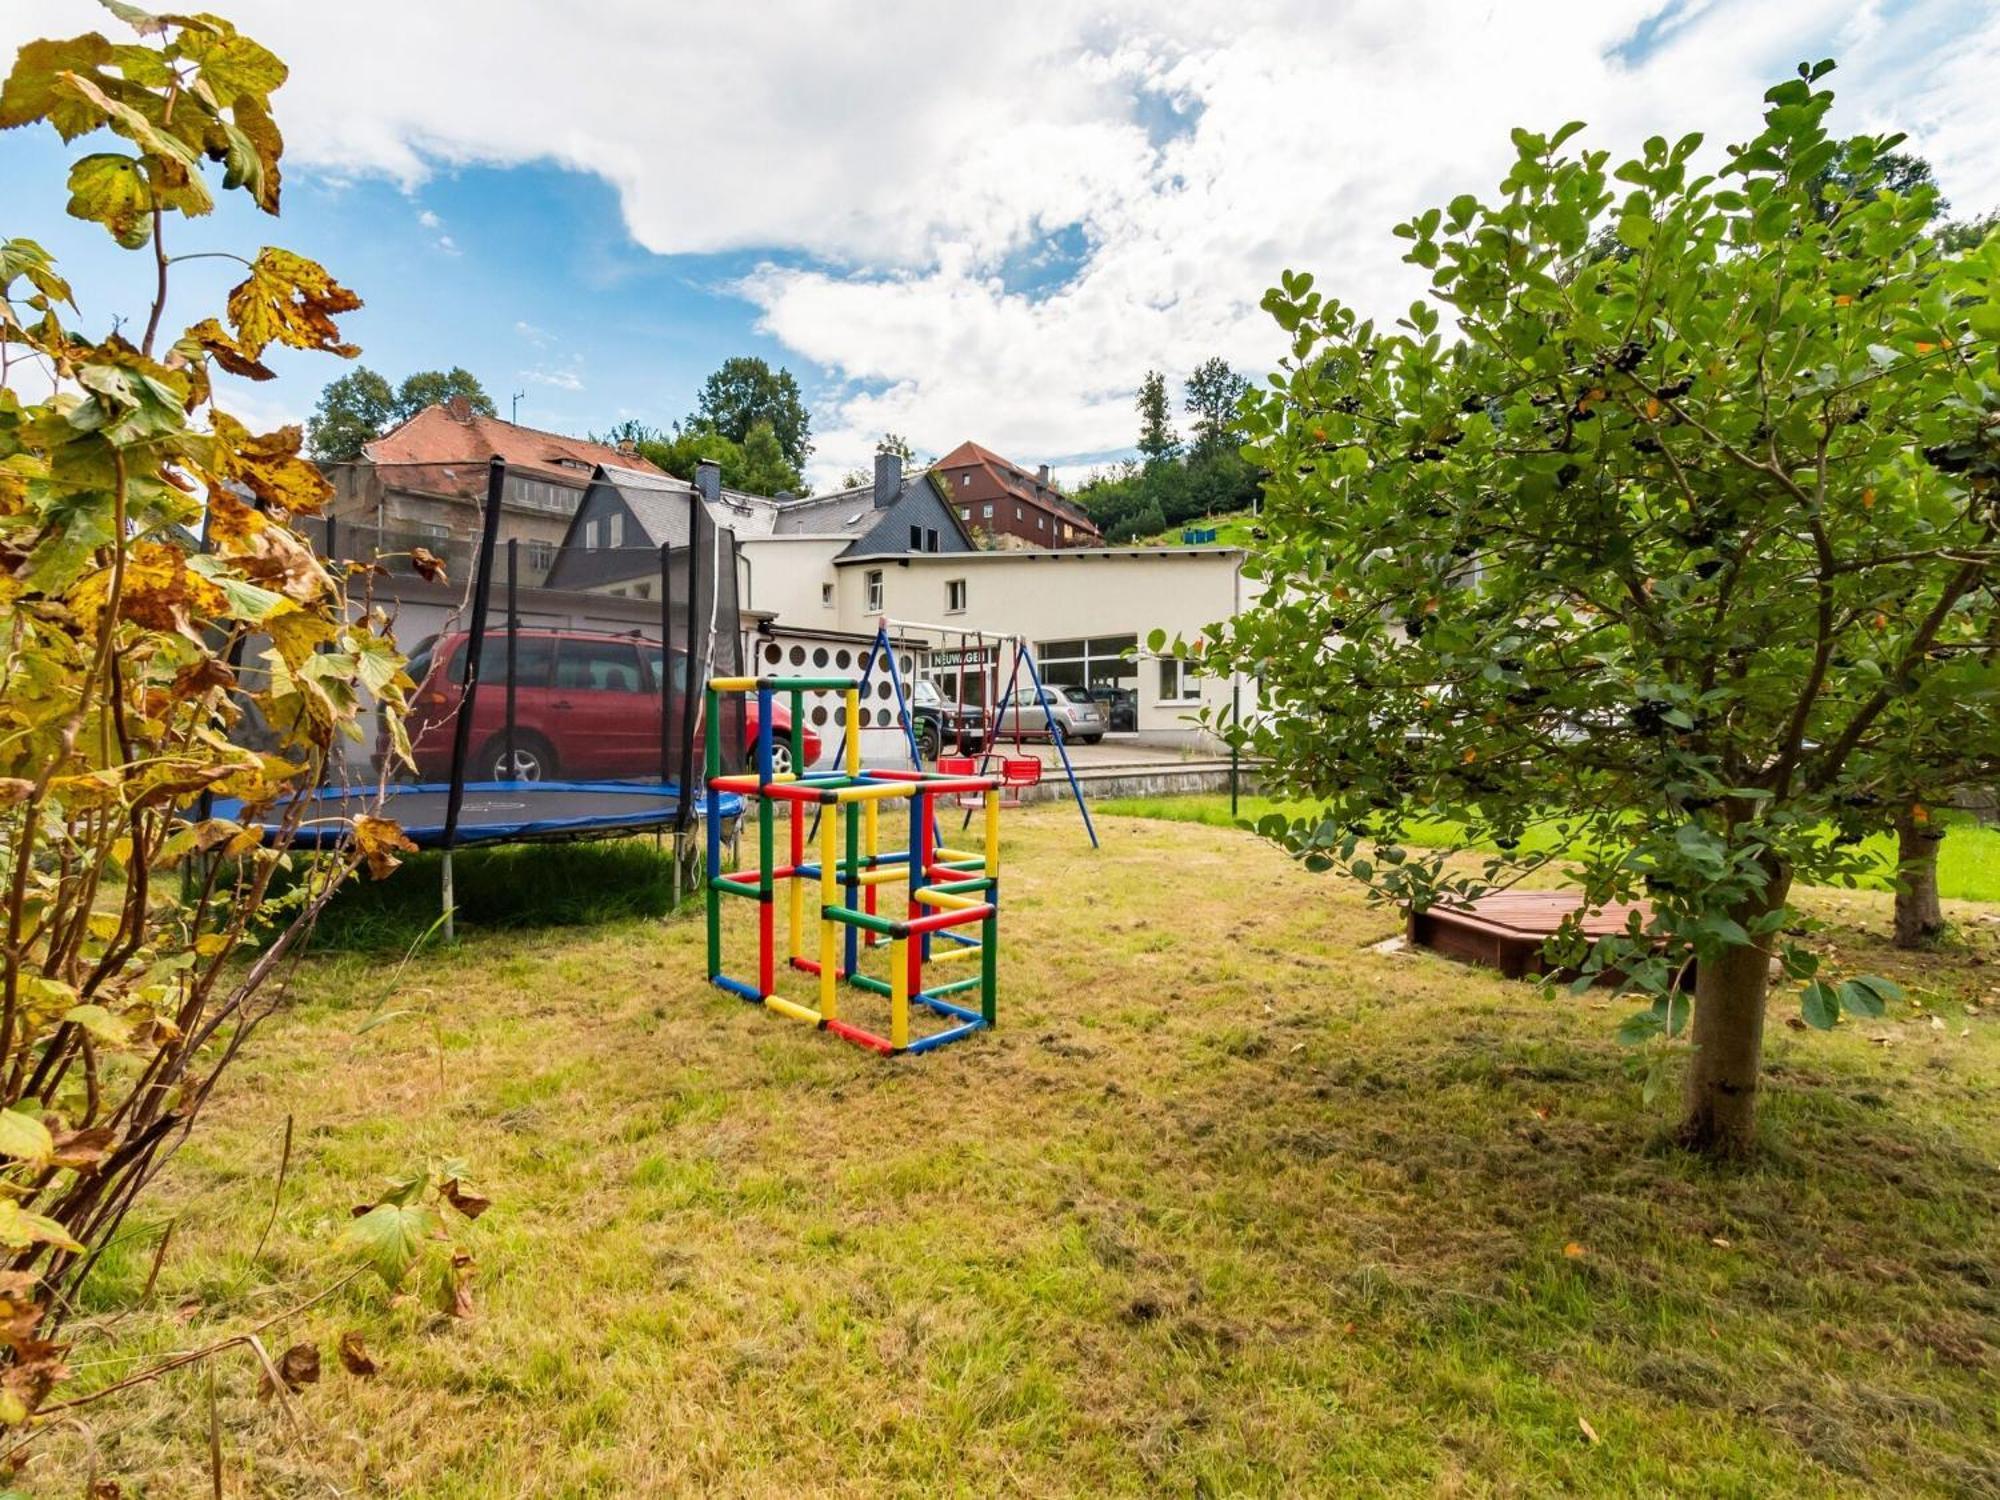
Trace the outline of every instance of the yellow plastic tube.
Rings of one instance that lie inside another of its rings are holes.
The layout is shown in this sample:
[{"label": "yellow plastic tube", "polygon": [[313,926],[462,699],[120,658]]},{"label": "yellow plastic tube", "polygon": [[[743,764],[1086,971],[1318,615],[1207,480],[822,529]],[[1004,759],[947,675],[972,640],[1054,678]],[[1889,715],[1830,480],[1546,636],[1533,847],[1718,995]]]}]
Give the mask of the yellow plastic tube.
[{"label": "yellow plastic tube", "polygon": [[891,1016],[890,1041],[893,1048],[900,1050],[907,1047],[909,1040],[909,997],[907,955],[908,938],[894,938],[890,946],[890,958]]}]

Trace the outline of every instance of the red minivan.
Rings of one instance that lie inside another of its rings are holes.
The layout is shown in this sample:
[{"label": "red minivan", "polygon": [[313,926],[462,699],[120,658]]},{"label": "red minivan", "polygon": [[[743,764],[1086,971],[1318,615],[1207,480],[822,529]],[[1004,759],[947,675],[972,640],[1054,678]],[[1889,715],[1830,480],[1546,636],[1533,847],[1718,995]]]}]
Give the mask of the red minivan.
[{"label": "red minivan", "polygon": [[[481,687],[476,699],[466,780],[539,781],[656,777],[660,769],[662,649],[658,642],[614,633],[525,627],[515,633],[516,681],[512,767],[506,756],[506,634],[489,633],[485,646]],[[408,726],[420,780],[443,781],[450,778],[454,714],[460,699],[465,631],[424,641],[409,661],[408,674],[421,685]],[[687,673],[685,654],[673,651],[668,735],[677,752]],[[792,771],[789,709],[777,704],[773,718],[773,771]],[[744,755],[754,759],[758,722],[754,697],[745,706]],[[804,743],[809,764],[820,758],[821,743],[808,726]],[[378,734],[377,763],[387,760],[386,738]],[[700,723],[697,717],[695,755],[701,756]]]}]

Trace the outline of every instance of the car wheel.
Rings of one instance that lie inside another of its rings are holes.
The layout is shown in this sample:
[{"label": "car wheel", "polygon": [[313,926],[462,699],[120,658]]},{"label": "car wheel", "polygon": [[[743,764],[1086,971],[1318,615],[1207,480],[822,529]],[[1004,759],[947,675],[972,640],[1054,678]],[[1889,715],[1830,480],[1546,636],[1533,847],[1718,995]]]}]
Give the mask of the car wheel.
[{"label": "car wheel", "polygon": [[792,748],[789,742],[780,740],[773,743],[771,751],[771,770],[774,777],[792,774],[794,768],[793,763]]},{"label": "car wheel", "polygon": [[942,748],[942,735],[940,727],[932,723],[924,723],[919,726],[917,738],[920,759],[933,763],[939,758]]},{"label": "car wheel", "polygon": [[1099,744],[1103,737],[1101,734],[1081,737],[1079,743],[1088,746],[1093,746]]},{"label": "car wheel", "polygon": [[494,737],[480,758],[479,764],[490,771],[490,779],[505,782],[542,782],[557,779],[557,765],[554,750],[544,738],[531,732],[516,731],[510,766],[505,735]]}]

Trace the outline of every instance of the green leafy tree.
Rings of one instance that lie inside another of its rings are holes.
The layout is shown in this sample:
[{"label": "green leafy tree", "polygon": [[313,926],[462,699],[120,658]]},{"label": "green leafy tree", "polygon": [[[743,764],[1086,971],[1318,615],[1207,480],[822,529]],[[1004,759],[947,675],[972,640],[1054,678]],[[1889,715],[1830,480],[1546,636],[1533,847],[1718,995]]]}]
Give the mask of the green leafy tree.
[{"label": "green leafy tree", "polygon": [[1248,380],[1239,375],[1220,357],[1212,357],[1197,367],[1186,384],[1185,411],[1192,419],[1191,459],[1205,458],[1240,446],[1238,407],[1249,386]]},{"label": "green leafy tree", "polygon": [[751,356],[730,357],[706,379],[695,410],[683,425],[686,430],[711,432],[740,445],[747,443],[758,421],[768,423],[793,471],[802,471],[812,450],[809,415],[796,379],[784,368],[773,369],[764,359]]},{"label": "green leafy tree", "polygon": [[[41,123],[102,146],[71,166],[69,211],[141,255],[134,280],[154,300],[139,338],[82,330],[72,292],[45,249],[29,238],[0,239],[0,375],[25,361],[61,378],[40,401],[0,379],[0,797],[0,1303],[0,1425],[26,1424],[65,1372],[53,1332],[77,1307],[76,1293],[278,998],[276,985],[333,889],[361,863],[385,873],[406,843],[392,822],[361,812],[339,851],[301,863],[286,895],[272,885],[311,802],[288,795],[322,784],[372,695],[399,751],[410,680],[378,617],[288,524],[330,495],[295,426],[256,436],[213,401],[213,370],[267,380],[270,346],[354,356],[336,321],[361,303],[319,264],[276,246],[259,249],[220,310],[176,335],[164,327],[178,227],[213,208],[217,183],[277,213],[282,142],[268,103],[287,71],[272,53],[213,15],[159,17],[115,3],[141,40],[114,42],[97,33],[23,46],[0,92],[0,129]],[[209,814],[206,793],[266,810],[259,824]]]},{"label": "green leafy tree", "polygon": [[496,407],[476,377],[462,368],[412,373],[393,391],[386,379],[365,365],[329,383],[322,391],[313,415],[307,422],[307,437],[311,452],[323,461],[342,462],[360,458],[366,444],[429,407],[462,395],[478,415],[496,416]]},{"label": "green leafy tree", "polygon": [[494,403],[476,377],[461,367],[454,367],[448,371],[424,371],[411,374],[398,387],[392,418],[399,423],[432,406],[446,403],[457,397],[464,397],[473,412],[490,417],[498,415]]},{"label": "green leafy tree", "polygon": [[1147,463],[1154,464],[1172,460],[1180,451],[1179,438],[1172,425],[1164,374],[1149,369],[1141,383],[1135,404],[1141,418],[1137,448]]},{"label": "green leafy tree", "polygon": [[322,391],[306,429],[310,450],[323,461],[346,462],[360,458],[366,444],[382,434],[395,419],[396,396],[387,379],[365,365],[329,383]]},{"label": "green leafy tree", "polygon": [[757,422],[741,444],[707,428],[677,428],[669,434],[631,419],[592,440],[617,445],[628,445],[655,466],[682,479],[691,479],[699,462],[716,461],[724,486],[747,493],[771,496],[781,494],[804,495],[808,491],[802,476],[789,460],[769,423]]},{"label": "green leafy tree", "polygon": [[[1229,732],[1271,761],[1268,789],[1324,813],[1266,826],[1314,868],[1342,868],[1386,898],[1419,906],[1478,894],[1534,865],[1522,842],[1535,824],[1552,825],[1589,905],[1650,896],[1651,922],[1589,947],[1572,929],[1553,948],[1592,974],[1617,967],[1656,998],[1621,1033],[1644,1046],[1650,1088],[1686,1034],[1684,1143],[1705,1153],[1737,1154],[1753,1143],[1767,989],[1775,959],[1813,1027],[1881,1011],[1894,986],[1837,968],[1788,934],[1804,921],[1789,901],[1795,881],[1838,881],[1866,867],[1857,843],[1885,823],[1914,779],[1950,780],[2000,760],[1999,674],[1986,641],[2000,482],[2000,241],[1944,253],[1929,232],[1935,189],[1888,187],[1883,164],[1900,137],[1831,138],[1824,63],[1769,91],[1763,131],[1710,175],[1693,167],[1700,137],[1650,140],[1632,161],[1566,148],[1581,126],[1514,135],[1517,157],[1493,199],[1464,195],[1397,228],[1435,296],[1383,329],[1290,272],[1264,302],[1293,342],[1275,388],[1249,403],[1250,428],[1268,473],[1262,604],[1210,634],[1210,669],[1260,675],[1264,710]],[[1400,837],[1412,818],[1437,816],[1499,851],[1473,873]],[[1630,254],[1574,270],[1604,219]],[[1692,1005],[1675,985],[1695,957]]]}]

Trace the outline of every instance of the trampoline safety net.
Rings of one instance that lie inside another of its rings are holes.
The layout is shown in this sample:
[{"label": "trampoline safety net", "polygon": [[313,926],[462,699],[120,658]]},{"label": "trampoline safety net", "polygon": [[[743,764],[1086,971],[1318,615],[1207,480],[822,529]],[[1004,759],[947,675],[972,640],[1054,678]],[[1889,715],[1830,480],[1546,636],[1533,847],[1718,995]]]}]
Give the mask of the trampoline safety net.
[{"label": "trampoline safety net", "polygon": [[[346,768],[345,782],[321,788],[324,814],[307,822],[301,842],[336,842],[354,812],[369,810],[385,768],[389,779],[383,812],[425,847],[582,837],[645,829],[685,833],[709,810],[703,792],[703,682],[745,670],[735,538],[688,485],[662,476],[600,468],[577,505],[562,545],[553,548],[520,519],[522,478],[497,465],[459,467],[484,479],[483,531],[475,538],[425,548],[445,560],[447,585],[411,577],[410,543],[371,527],[320,523],[328,556],[384,560],[400,640],[419,688],[407,726],[415,769],[395,763],[382,725]],[[756,731],[741,701],[730,700],[720,726],[726,770],[741,769]],[[716,813],[726,819],[740,810],[733,797],[716,799]]]}]

